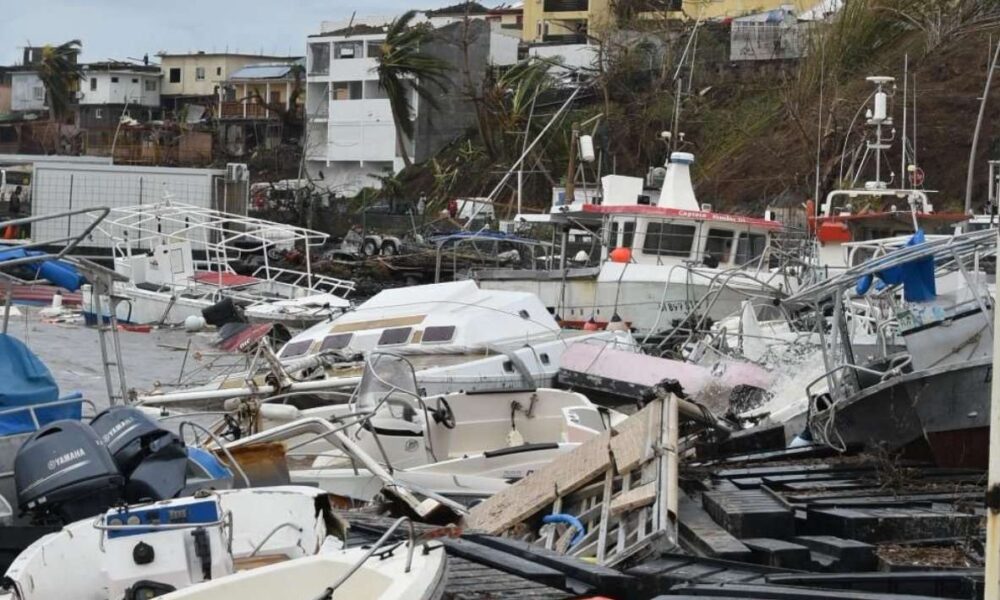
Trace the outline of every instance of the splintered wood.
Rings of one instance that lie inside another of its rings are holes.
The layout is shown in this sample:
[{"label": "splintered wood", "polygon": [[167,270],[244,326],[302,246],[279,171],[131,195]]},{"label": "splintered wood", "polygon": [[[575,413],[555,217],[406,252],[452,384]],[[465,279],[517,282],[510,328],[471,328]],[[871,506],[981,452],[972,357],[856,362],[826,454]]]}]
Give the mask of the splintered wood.
[{"label": "splintered wood", "polygon": [[[676,440],[667,439],[672,429],[666,426],[666,405],[675,398],[655,400],[607,433],[597,436],[471,509],[465,520],[466,527],[496,535],[509,534],[576,556],[593,558],[601,564],[614,565],[647,546],[670,528],[675,519],[662,519],[669,506],[664,490],[675,490],[676,486],[665,485],[664,475],[676,480],[677,472],[667,473],[665,455],[676,448]],[[541,526],[542,516],[556,514],[574,517],[585,529],[581,532],[567,524]]]}]

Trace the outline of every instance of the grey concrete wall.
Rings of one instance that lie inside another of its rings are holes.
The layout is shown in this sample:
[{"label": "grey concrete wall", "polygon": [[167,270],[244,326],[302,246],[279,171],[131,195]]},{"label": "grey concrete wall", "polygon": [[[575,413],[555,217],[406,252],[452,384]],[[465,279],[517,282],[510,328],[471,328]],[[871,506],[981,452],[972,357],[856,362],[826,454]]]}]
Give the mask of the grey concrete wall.
[{"label": "grey concrete wall", "polygon": [[[475,104],[467,97],[465,73],[465,44],[468,48],[471,80],[477,86],[482,82],[488,66],[490,50],[490,26],[482,19],[473,19],[466,23],[460,22],[436,29],[433,41],[426,45],[425,52],[440,58],[451,65],[445,91],[435,96],[439,107],[435,110],[420,98],[417,119],[415,125],[415,162],[423,162],[433,157],[439,150],[476,125]],[[437,91],[436,87],[431,86],[432,90]]]}]

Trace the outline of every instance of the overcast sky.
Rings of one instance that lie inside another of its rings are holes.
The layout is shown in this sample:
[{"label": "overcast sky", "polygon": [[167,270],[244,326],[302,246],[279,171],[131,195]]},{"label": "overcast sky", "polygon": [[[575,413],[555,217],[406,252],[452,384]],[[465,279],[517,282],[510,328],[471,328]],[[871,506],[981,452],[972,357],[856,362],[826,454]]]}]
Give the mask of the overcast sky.
[{"label": "overcast sky", "polygon": [[455,4],[455,0],[326,0],[124,0],[5,0],[0,15],[0,64],[9,65],[21,61],[22,47],[80,39],[83,43],[83,61],[90,62],[110,59],[141,58],[147,52],[151,57],[159,51],[182,52],[201,50],[254,52],[303,55],[306,35],[319,32],[321,21],[349,18],[355,10],[358,16],[400,13],[408,8],[433,8]]}]

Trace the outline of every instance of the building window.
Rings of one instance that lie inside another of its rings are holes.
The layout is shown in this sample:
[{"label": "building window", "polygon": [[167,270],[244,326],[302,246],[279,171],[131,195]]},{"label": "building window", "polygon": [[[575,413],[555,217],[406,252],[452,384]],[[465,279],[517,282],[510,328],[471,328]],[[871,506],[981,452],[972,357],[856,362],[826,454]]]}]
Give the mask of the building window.
[{"label": "building window", "polygon": [[331,87],[331,100],[358,100],[362,99],[362,82],[358,81],[350,82],[334,82]]},{"label": "building window", "polygon": [[217,67],[216,68],[216,76],[221,76],[222,74],[222,68],[223,67],[219,66]]},{"label": "building window", "polygon": [[383,51],[383,41],[368,41],[367,44],[367,58],[381,58]]},{"label": "building window", "polygon": [[94,118],[97,119],[102,119],[103,117],[103,109],[99,108],[95,108],[94,111]]},{"label": "building window", "polygon": [[92,91],[96,91],[98,86],[98,81],[96,77],[91,77],[90,80],[90,90]]},{"label": "building window", "polygon": [[41,101],[45,99],[45,90],[43,86],[39,87],[34,87],[32,90],[33,95],[33,99],[37,101]]},{"label": "building window", "polygon": [[196,67],[196,79],[197,81],[201,81],[205,80],[205,68],[203,67]]},{"label": "building window", "polygon": [[325,75],[329,73],[330,59],[330,47],[329,43],[314,43],[309,45],[310,63],[310,69],[309,73],[315,75]]},{"label": "building window", "polygon": [[169,83],[181,83],[181,68],[171,68],[169,71]]},{"label": "building window", "polygon": [[349,41],[347,42],[336,42],[334,45],[334,59],[348,59],[363,58],[363,42],[359,41]]},{"label": "building window", "polygon": [[155,92],[157,89],[157,81],[154,79],[146,79],[145,82],[145,90],[149,92]]},{"label": "building window", "polygon": [[115,76],[112,76],[110,79],[111,83],[117,83],[119,82],[119,78]]}]

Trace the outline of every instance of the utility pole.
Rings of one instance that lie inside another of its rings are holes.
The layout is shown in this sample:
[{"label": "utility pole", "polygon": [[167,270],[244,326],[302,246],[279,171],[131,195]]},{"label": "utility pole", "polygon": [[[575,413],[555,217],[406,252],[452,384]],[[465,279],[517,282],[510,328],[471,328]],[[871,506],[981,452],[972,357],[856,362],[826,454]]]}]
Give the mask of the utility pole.
[{"label": "utility pole", "polygon": [[[989,447],[988,487],[986,497],[987,516],[984,578],[985,582],[984,598],[1000,598],[1000,377],[995,376],[1000,368],[1000,335],[994,335],[993,346],[991,393],[991,402]],[[994,332],[1000,325],[1000,310],[994,309]]]},{"label": "utility pole", "polygon": [[[973,179],[975,164],[975,159],[982,122],[983,120],[994,71],[1000,58],[1000,43],[998,43],[991,62],[989,66],[985,85],[971,146],[967,172],[965,203],[964,209],[967,214],[971,212]],[[992,597],[1000,597],[996,595]]]}]

